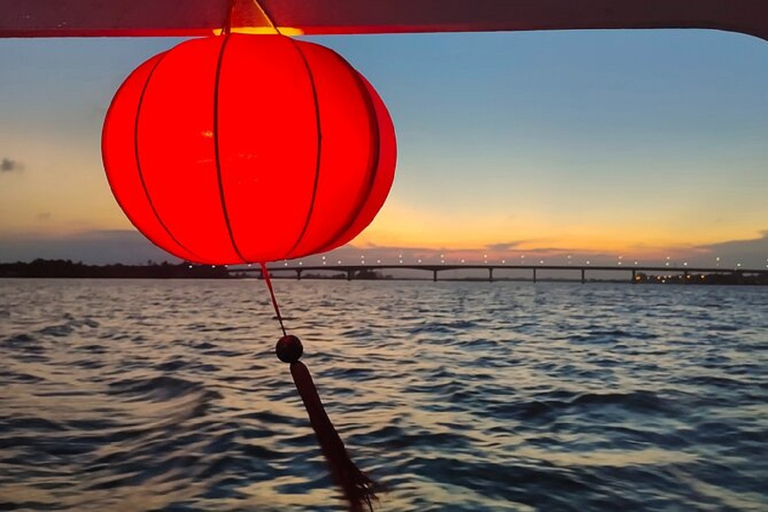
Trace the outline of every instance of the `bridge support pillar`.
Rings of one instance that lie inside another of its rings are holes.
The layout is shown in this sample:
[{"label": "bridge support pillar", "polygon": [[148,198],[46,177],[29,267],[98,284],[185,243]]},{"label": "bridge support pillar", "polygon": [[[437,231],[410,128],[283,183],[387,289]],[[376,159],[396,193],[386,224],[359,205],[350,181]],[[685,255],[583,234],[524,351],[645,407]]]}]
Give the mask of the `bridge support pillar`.
[{"label": "bridge support pillar", "polygon": [[493,268],[490,268],[488,269],[489,273],[489,282],[493,282]]},{"label": "bridge support pillar", "polygon": [[683,274],[683,284],[688,284],[689,278],[689,273],[688,271],[684,271]]},{"label": "bridge support pillar", "polygon": [[631,279],[632,284],[636,284],[637,283],[636,270],[634,269],[633,268],[632,273]]},{"label": "bridge support pillar", "polygon": [[351,281],[353,276],[353,271],[351,270],[347,270],[346,273],[348,282],[349,281]]},{"label": "bridge support pillar", "polygon": [[536,283],[537,281],[537,272],[536,268],[533,268],[533,283]]},{"label": "bridge support pillar", "polygon": [[298,269],[296,270],[297,280],[301,280],[302,270],[300,269]]},{"label": "bridge support pillar", "polygon": [[585,269],[581,269],[581,283],[584,284],[586,280],[585,279]]},{"label": "bridge support pillar", "polygon": [[433,282],[437,282],[437,275],[438,271],[437,270],[433,270]]}]

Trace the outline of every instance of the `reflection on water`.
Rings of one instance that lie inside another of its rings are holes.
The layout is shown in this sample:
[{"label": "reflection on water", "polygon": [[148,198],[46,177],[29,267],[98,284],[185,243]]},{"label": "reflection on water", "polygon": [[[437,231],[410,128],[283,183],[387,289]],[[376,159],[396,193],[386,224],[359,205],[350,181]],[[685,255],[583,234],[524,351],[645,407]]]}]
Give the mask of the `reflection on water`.
[{"label": "reflection on water", "polygon": [[[275,281],[290,329],[305,341],[305,358],[328,410],[358,465],[390,489],[379,502],[380,511],[433,510],[766,510],[768,434],[768,288],[651,287],[610,284]],[[332,485],[287,368],[271,353],[279,332],[262,282],[249,281],[0,280],[0,510],[220,511],[344,510],[344,506]]]}]

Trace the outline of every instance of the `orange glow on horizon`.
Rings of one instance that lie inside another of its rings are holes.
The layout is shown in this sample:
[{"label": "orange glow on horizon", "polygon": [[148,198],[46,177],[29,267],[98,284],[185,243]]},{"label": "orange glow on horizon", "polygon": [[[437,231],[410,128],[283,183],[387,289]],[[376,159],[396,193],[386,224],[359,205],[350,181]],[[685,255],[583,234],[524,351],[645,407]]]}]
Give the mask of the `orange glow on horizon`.
[{"label": "orange glow on horizon", "polygon": [[551,219],[531,213],[510,218],[497,214],[478,214],[472,217],[447,216],[431,211],[419,211],[398,202],[396,198],[391,198],[371,225],[352,242],[357,247],[396,247],[434,251],[472,251],[485,247],[509,245],[505,250],[489,250],[496,258],[510,253],[549,254],[555,253],[626,254],[634,258],[661,258],[670,255],[693,255],[706,251],[701,246],[736,240],[760,239],[761,231],[749,226],[733,226],[717,230],[709,226],[688,230],[682,236],[665,226],[647,224],[638,226],[629,219],[608,219],[603,223],[553,224]]}]

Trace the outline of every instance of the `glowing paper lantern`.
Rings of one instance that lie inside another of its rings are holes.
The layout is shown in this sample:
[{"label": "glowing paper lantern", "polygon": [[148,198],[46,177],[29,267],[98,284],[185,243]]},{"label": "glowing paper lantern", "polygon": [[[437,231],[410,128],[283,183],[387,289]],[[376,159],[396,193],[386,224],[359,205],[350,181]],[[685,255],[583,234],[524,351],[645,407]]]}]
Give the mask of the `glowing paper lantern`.
[{"label": "glowing paper lantern", "polygon": [[396,153],[394,128],[383,103],[371,85],[338,54],[321,46],[277,35],[255,36],[228,34],[221,37],[188,41],[145,62],[128,77],[114,97],[104,124],[102,147],[105,169],[115,198],[134,225],[158,246],[183,259],[207,264],[260,263],[283,334],[275,349],[280,360],[287,362],[334,480],[340,485],[352,511],[362,510],[375,496],[375,483],[355,466],[325,412],[307,367],[299,360],[303,351],[300,339],[286,332],[265,263],[327,251],[349,242],[371,222],[385,200],[393,181]]},{"label": "glowing paper lantern", "polygon": [[322,46],[277,35],[259,36],[232,34],[226,36],[188,41],[143,63],[127,78],[113,99],[104,124],[102,147],[104,164],[112,191],[124,212],[136,227],[155,244],[184,260],[212,264],[276,261],[327,251],[349,242],[367,226],[384,203],[394,177],[396,150],[394,128],[385,106],[371,85],[338,54]]}]

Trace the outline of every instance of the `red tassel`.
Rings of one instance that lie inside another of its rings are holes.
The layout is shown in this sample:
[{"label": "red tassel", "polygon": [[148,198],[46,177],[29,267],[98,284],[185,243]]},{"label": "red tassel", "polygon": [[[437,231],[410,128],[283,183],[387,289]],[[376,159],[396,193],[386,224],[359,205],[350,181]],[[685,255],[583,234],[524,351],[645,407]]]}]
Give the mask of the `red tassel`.
[{"label": "red tassel", "polygon": [[306,366],[301,361],[291,362],[290,367],[294,382],[301,396],[320,447],[329,465],[334,480],[342,489],[349,503],[349,512],[362,512],[364,503],[369,510],[373,510],[372,501],[376,499],[375,490],[377,485],[364,474],[354,463],[350,458],[342,441],[326,413],[310,374]]},{"label": "red tassel", "polygon": [[370,511],[374,511],[372,502],[376,499],[375,490],[380,487],[366,476],[351,460],[342,441],[326,413],[307,367],[299,360],[303,353],[303,345],[297,336],[287,334],[282,319],[267,268],[261,264],[262,274],[268,287],[274,308],[284,336],[278,340],[275,348],[277,357],[282,361],[290,364],[292,377],[306,409],[318,442],[330,468],[333,479],[341,487],[348,502],[350,512],[362,512],[364,503]]}]

